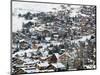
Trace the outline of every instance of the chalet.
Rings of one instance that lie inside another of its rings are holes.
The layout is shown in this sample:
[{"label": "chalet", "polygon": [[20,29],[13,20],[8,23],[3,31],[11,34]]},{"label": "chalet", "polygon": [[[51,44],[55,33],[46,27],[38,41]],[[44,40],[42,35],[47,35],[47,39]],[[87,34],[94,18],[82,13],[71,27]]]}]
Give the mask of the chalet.
[{"label": "chalet", "polygon": [[48,62],[42,62],[44,63],[40,63],[35,66],[40,70],[44,70],[49,66]]},{"label": "chalet", "polygon": [[48,57],[40,57],[40,61],[42,62],[46,61]]},{"label": "chalet", "polygon": [[33,43],[32,46],[33,49],[38,49],[38,46],[37,45]]},{"label": "chalet", "polygon": [[51,33],[47,30],[43,30],[42,33],[42,35],[47,36],[51,35],[49,34]]},{"label": "chalet", "polygon": [[32,53],[30,52],[28,52],[26,56],[30,58],[32,57]]},{"label": "chalet", "polygon": [[29,46],[28,42],[23,39],[24,40],[20,40],[19,44],[20,43],[19,45],[20,49],[24,50],[29,48]]},{"label": "chalet", "polygon": [[51,39],[51,37],[45,37],[45,38],[48,43]]},{"label": "chalet", "polygon": [[58,38],[59,36],[58,32],[53,31],[52,34],[54,38]]},{"label": "chalet", "polygon": [[68,52],[64,52],[64,53],[60,55],[59,60],[63,62],[64,61],[66,61],[71,57]]},{"label": "chalet", "polygon": [[37,39],[37,36],[35,35],[31,35],[32,40],[33,39]]},{"label": "chalet", "polygon": [[48,67],[48,69],[53,69],[57,72],[58,71],[62,71],[66,70],[66,68],[62,63],[56,62],[58,63],[51,63]]},{"label": "chalet", "polygon": [[48,57],[48,63],[57,63],[57,62],[59,59],[59,54],[57,53],[53,54],[52,56]]}]

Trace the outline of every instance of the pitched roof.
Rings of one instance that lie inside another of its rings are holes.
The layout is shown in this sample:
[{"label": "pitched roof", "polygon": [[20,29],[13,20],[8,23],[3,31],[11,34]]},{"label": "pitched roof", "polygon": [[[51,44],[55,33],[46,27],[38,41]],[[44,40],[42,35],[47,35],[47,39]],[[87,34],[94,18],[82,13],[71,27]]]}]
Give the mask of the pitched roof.
[{"label": "pitched roof", "polygon": [[53,66],[57,68],[65,68],[65,66],[61,63],[52,63]]}]

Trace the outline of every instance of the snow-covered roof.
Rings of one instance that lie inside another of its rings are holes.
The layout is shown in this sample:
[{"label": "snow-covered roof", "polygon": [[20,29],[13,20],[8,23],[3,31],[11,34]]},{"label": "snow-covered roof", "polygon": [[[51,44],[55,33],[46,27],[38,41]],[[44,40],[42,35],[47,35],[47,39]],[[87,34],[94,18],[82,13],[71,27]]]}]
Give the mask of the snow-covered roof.
[{"label": "snow-covered roof", "polygon": [[54,53],[57,59],[59,59],[60,55],[58,53]]},{"label": "snow-covered roof", "polygon": [[21,42],[25,41],[25,39],[21,39],[21,40],[18,41]]},{"label": "snow-covered roof", "polygon": [[48,41],[50,41],[51,37],[46,37],[44,38]]},{"label": "snow-covered roof", "polygon": [[73,26],[72,29],[81,29],[79,27]]},{"label": "snow-covered roof", "polygon": [[46,59],[48,57],[39,57],[42,59]]},{"label": "snow-covered roof", "polygon": [[45,67],[49,66],[48,62],[43,62],[45,63],[36,64],[41,67]]},{"label": "snow-covered roof", "polygon": [[30,73],[41,72],[37,69],[29,69],[29,70],[25,68],[22,68],[25,72]]},{"label": "snow-covered roof", "polygon": [[52,41],[50,42],[54,45],[60,45],[62,43],[57,41],[56,41]]},{"label": "snow-covered roof", "polygon": [[26,52],[27,53],[33,52],[36,53],[37,49],[28,49],[26,50],[20,50],[20,51],[15,53],[14,55],[13,53],[13,58],[17,53],[19,56],[23,56]]},{"label": "snow-covered roof", "polygon": [[65,68],[65,66],[61,63],[52,63],[53,66],[57,68]]},{"label": "snow-covered roof", "polygon": [[54,72],[54,70],[53,69],[47,70],[49,69],[45,70],[41,70],[38,72]]},{"label": "snow-covered roof", "polygon": [[48,55],[48,51],[44,51],[42,54],[43,56],[47,56]]}]

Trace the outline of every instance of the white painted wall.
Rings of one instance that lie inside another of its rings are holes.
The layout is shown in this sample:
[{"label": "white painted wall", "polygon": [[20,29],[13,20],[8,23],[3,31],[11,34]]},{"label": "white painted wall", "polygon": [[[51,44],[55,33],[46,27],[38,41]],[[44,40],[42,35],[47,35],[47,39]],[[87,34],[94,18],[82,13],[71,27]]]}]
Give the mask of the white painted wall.
[{"label": "white painted wall", "polygon": [[[0,75],[10,75],[10,0],[0,0],[0,36],[1,34],[0,39]],[[37,75],[53,75],[51,74],[56,75],[99,75],[100,71],[100,50],[99,43],[100,45],[100,41],[99,37],[100,39],[100,33],[99,35],[100,31],[100,20],[99,22],[100,18],[100,0],[37,0],[35,1],[48,2],[54,2],[63,3],[78,4],[86,4],[93,5],[97,5],[97,36],[98,34],[97,39],[97,70],[93,70],[81,71],[72,71],[66,72],[46,73],[41,73]],[[38,74],[34,74],[32,75],[36,75]]]}]

